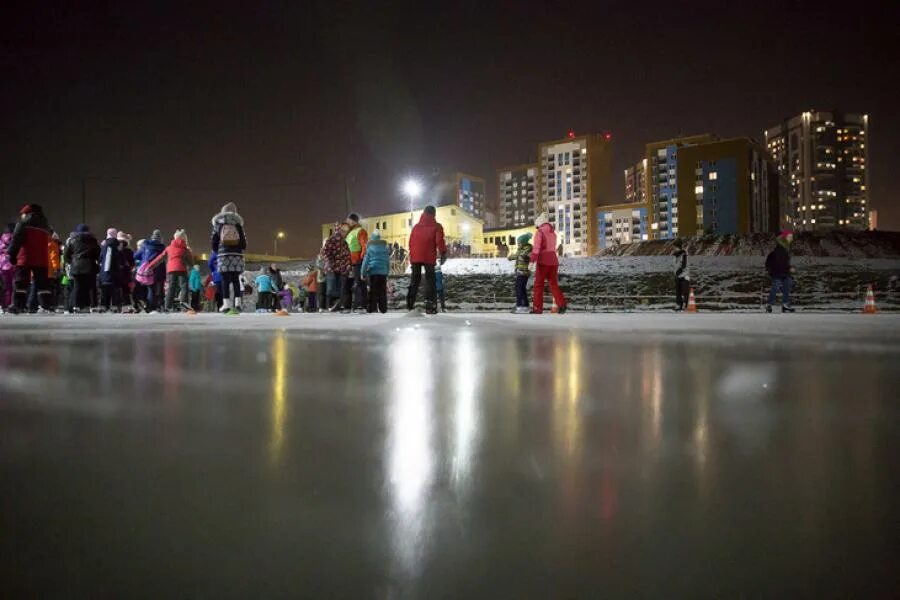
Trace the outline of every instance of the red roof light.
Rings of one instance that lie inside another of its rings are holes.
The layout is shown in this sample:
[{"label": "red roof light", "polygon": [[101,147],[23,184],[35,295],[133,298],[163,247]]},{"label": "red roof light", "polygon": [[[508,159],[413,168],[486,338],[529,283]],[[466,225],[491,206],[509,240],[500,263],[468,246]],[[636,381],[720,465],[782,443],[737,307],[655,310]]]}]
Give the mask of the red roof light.
[{"label": "red roof light", "polygon": [[571,139],[575,137],[575,133],[573,130],[569,130],[567,136]]}]

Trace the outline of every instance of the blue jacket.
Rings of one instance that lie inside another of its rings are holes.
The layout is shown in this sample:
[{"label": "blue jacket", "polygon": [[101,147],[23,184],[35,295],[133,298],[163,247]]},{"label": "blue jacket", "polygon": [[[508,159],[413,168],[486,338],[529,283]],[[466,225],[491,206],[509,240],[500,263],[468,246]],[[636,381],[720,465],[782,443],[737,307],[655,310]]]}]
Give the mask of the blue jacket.
[{"label": "blue jacket", "polygon": [[208,263],[208,267],[210,271],[212,278],[213,283],[217,285],[221,284],[221,275],[218,270],[218,252],[212,252],[209,259]]},{"label": "blue jacket", "polygon": [[256,281],[258,292],[262,293],[267,292],[272,293],[276,292],[272,279],[269,275],[264,274],[260,275],[256,278]]},{"label": "blue jacket", "polygon": [[[165,247],[160,241],[147,239],[134,256],[137,265],[152,261],[158,256],[165,251]],[[157,282],[165,281],[166,273],[166,268],[165,261],[162,261],[153,269],[155,278]]]},{"label": "blue jacket", "polygon": [[189,274],[188,285],[190,292],[197,292],[201,291],[203,287],[202,282],[200,271],[196,268],[192,268]]},{"label": "blue jacket", "polygon": [[379,275],[388,276],[390,267],[390,251],[387,243],[383,240],[369,240],[364,260],[361,268],[363,276],[374,275]]},{"label": "blue jacket", "polygon": [[121,266],[120,263],[121,258],[119,244],[117,238],[109,238],[102,242],[99,262],[100,270],[99,277],[100,285],[105,286],[116,286],[120,285]]}]

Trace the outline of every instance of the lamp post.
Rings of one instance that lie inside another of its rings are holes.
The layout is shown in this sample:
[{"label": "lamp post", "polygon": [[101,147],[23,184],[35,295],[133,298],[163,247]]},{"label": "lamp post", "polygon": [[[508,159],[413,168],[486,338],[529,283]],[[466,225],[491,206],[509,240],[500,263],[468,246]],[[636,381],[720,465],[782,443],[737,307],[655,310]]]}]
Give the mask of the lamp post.
[{"label": "lamp post", "polygon": [[276,256],[278,255],[278,241],[284,239],[286,236],[283,231],[279,231],[275,236],[274,241],[273,255]]},{"label": "lamp post", "polygon": [[420,183],[415,178],[409,178],[404,181],[402,188],[403,194],[408,198],[409,202],[410,217],[409,226],[411,230],[415,200],[421,195],[422,187]]}]

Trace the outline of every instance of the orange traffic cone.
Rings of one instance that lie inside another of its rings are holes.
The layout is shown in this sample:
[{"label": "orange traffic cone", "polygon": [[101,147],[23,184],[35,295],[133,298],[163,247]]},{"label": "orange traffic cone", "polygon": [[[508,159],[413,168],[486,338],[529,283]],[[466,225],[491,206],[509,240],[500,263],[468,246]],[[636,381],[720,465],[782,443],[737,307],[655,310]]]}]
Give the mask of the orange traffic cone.
[{"label": "orange traffic cone", "polygon": [[870,283],[867,287],[866,299],[863,311],[864,314],[874,314],[878,312],[875,303],[873,288]]},{"label": "orange traffic cone", "polygon": [[690,288],[688,302],[686,312],[694,313],[698,312],[693,288]]},{"label": "orange traffic cone", "polygon": [[276,316],[281,317],[285,317],[289,316],[289,314],[287,310],[283,309],[280,309],[273,314]]},{"label": "orange traffic cone", "polygon": [[554,298],[552,302],[552,304],[551,313],[555,314],[558,313],[559,308],[558,307]]}]

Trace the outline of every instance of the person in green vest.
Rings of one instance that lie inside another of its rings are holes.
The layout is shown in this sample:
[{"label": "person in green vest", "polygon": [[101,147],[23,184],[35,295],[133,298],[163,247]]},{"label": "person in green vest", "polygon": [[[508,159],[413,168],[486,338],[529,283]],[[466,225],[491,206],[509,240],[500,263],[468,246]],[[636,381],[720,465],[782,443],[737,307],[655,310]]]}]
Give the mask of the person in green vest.
[{"label": "person in green vest", "polygon": [[345,309],[351,305],[351,293],[352,295],[352,310],[363,313],[367,312],[367,293],[366,284],[362,276],[361,269],[368,245],[368,233],[360,224],[360,216],[355,213],[350,213],[345,221],[349,229],[345,239],[350,251],[351,263],[351,270],[349,276],[352,283],[345,287],[343,303]]}]

